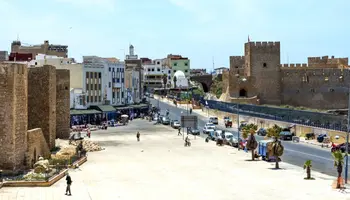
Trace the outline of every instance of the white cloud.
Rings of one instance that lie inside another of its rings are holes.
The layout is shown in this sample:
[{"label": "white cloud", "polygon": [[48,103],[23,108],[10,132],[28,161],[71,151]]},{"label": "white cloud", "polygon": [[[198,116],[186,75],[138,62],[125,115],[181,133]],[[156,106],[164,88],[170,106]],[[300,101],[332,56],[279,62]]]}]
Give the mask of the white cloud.
[{"label": "white cloud", "polygon": [[92,8],[96,9],[97,8],[109,11],[113,11],[116,9],[117,1],[118,0],[54,0],[60,3],[64,3],[71,4],[74,6],[81,8]]}]

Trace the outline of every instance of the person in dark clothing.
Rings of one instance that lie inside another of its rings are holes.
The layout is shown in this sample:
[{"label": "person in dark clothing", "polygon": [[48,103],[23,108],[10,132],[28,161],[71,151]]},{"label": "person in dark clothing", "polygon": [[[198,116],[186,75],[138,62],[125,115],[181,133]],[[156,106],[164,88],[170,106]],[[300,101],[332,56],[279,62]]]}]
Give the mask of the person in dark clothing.
[{"label": "person in dark clothing", "polygon": [[[67,195],[71,196],[71,186],[72,182],[71,178],[69,174],[67,174],[66,179],[67,184],[66,191],[65,195]],[[69,195],[68,193],[69,191]]]},{"label": "person in dark clothing", "polygon": [[137,135],[137,141],[140,141],[140,133],[138,131],[136,137]]},{"label": "person in dark clothing", "polygon": [[181,132],[181,128],[179,126],[178,131],[178,135],[182,135]]}]

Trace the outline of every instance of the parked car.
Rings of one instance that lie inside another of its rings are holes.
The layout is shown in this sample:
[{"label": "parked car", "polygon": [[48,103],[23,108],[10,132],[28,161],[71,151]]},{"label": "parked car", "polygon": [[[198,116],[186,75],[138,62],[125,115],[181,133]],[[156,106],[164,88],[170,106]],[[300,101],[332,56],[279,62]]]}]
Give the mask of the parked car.
[{"label": "parked car", "polygon": [[291,132],[287,131],[283,131],[281,132],[280,133],[280,139],[283,140],[292,140],[293,136],[293,134]]},{"label": "parked car", "polygon": [[210,127],[215,130],[216,128],[216,126],[212,123],[206,123],[204,127]]},{"label": "parked car", "polygon": [[329,136],[326,134],[321,134],[317,136],[317,140],[319,143],[323,143],[324,139]]},{"label": "parked car", "polygon": [[212,128],[214,127],[209,126],[205,126],[203,129],[203,134],[210,134],[208,133],[213,132],[216,131]]},{"label": "parked car", "polygon": [[218,124],[218,117],[214,116],[210,116],[212,117],[209,117],[209,123],[212,123],[216,125]]},{"label": "parked car", "polygon": [[189,127],[187,130],[188,130],[188,134],[196,135],[200,135],[200,131],[196,128]]},{"label": "parked car", "polygon": [[266,130],[267,129],[261,128],[257,131],[257,135],[264,136],[266,136],[267,132]]},{"label": "parked car", "polygon": [[308,140],[314,140],[316,137],[314,133],[306,133],[305,135],[305,139]]},{"label": "parked car", "polygon": [[178,129],[181,125],[179,121],[177,120],[173,120],[171,123],[171,127]]},{"label": "parked car", "polygon": [[164,125],[169,125],[170,123],[170,118],[166,117],[162,117],[161,119],[161,123]]},{"label": "parked car", "polygon": [[[346,143],[342,143],[342,144],[337,145],[333,147],[332,146],[331,152],[333,152],[339,150],[343,153],[347,152],[346,151]],[[350,142],[348,145],[348,153],[350,153]]]}]

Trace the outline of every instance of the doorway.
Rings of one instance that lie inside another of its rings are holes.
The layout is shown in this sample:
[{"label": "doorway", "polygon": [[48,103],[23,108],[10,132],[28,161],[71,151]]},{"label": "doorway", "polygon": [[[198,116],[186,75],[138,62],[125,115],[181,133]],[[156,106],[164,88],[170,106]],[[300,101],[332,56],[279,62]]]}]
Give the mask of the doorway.
[{"label": "doorway", "polygon": [[239,97],[247,97],[247,91],[244,89],[240,89],[239,93]]}]

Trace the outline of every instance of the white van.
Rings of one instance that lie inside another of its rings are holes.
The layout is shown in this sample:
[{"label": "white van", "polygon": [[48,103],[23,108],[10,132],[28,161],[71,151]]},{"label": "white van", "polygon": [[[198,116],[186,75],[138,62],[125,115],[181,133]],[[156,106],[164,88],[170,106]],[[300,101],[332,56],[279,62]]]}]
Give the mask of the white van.
[{"label": "white van", "polygon": [[210,116],[212,117],[209,117],[209,123],[214,123],[212,124],[218,125],[218,117],[214,116]]}]

